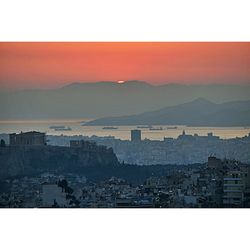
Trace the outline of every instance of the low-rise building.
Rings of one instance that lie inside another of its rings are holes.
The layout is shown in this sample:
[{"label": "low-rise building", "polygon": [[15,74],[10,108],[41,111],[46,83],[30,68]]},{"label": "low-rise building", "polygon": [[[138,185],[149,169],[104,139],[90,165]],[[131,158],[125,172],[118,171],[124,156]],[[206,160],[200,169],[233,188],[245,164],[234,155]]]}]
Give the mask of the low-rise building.
[{"label": "low-rise building", "polygon": [[15,145],[29,145],[33,146],[36,145],[43,146],[41,145],[46,145],[46,138],[45,133],[44,133],[33,131],[29,132],[22,133],[24,132],[22,132],[19,134],[14,133],[9,135],[9,138],[10,146]]}]

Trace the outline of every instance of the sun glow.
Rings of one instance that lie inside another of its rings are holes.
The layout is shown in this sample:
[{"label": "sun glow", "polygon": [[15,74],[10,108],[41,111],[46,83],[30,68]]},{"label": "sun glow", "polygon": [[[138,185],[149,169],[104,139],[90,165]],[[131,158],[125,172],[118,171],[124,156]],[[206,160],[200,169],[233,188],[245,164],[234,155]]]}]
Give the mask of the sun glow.
[{"label": "sun glow", "polygon": [[76,82],[80,79],[83,82],[114,81],[115,84],[125,85],[134,79],[142,80],[153,85],[159,85],[169,83],[196,84],[208,84],[212,83],[229,84],[249,84],[250,78],[249,64],[250,52],[250,42],[130,42],[29,42],[0,42],[0,87],[10,89],[37,88],[56,88],[72,82]]}]

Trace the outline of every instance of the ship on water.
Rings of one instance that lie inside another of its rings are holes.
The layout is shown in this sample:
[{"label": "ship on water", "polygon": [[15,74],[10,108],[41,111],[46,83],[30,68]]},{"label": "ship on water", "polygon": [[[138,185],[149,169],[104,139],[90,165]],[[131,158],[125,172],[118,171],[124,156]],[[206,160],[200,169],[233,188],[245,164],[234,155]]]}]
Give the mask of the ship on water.
[{"label": "ship on water", "polygon": [[138,128],[152,128],[152,125],[140,125],[138,126],[136,127]]},{"label": "ship on water", "polygon": [[149,130],[163,130],[163,128],[161,127],[153,127],[149,128]]},{"label": "ship on water", "polygon": [[50,128],[54,129],[56,131],[71,131],[72,130],[71,127],[59,126],[50,126]]},{"label": "ship on water", "polygon": [[66,127],[62,125],[61,125],[53,125],[48,128],[53,129],[62,129]]},{"label": "ship on water", "polygon": [[171,127],[167,127],[167,129],[177,129],[179,127],[175,126],[169,126]]},{"label": "ship on water", "polygon": [[66,128],[58,128],[54,130],[56,131],[69,131],[73,130],[69,127],[64,127]]},{"label": "ship on water", "polygon": [[102,129],[107,130],[113,130],[118,129],[118,127],[106,126],[107,127],[103,127]]}]

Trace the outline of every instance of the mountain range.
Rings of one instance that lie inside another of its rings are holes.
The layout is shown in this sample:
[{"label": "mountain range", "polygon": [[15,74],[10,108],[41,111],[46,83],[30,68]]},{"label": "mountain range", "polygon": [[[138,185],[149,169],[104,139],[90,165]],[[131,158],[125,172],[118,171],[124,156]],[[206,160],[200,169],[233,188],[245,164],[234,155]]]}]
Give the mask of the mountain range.
[{"label": "mountain range", "polygon": [[94,120],[87,123],[84,125],[98,125],[102,126],[117,125],[176,125],[199,126],[250,126],[250,101],[240,101],[228,102],[221,104],[216,104],[207,100],[203,98],[199,98],[195,100],[187,103],[164,108],[151,112],[147,112],[137,115],[115,117],[103,118]]},{"label": "mountain range", "polygon": [[237,101],[248,100],[250,96],[250,85],[220,85],[216,84],[206,85],[195,85],[167,84],[158,86],[152,85],[146,82],[132,80],[134,81],[127,81],[122,84],[115,82],[77,83],[72,83],[56,89],[32,89],[9,91],[11,90],[0,90],[0,120],[57,119],[95,119],[103,117],[118,116],[134,115],[156,110],[166,107],[178,105],[186,102],[190,102],[198,98],[204,98],[212,102],[219,103]]}]

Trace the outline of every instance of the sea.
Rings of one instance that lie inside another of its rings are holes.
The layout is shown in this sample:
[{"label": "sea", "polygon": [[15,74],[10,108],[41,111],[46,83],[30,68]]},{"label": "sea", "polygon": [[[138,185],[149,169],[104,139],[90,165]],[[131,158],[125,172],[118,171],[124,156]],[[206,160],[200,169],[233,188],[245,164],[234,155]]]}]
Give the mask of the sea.
[{"label": "sea", "polygon": [[[250,132],[250,127],[190,127],[182,125],[161,125],[153,126],[153,128],[159,129],[161,126],[162,130],[151,130],[148,128],[137,128],[137,126],[115,126],[114,125],[115,129],[104,129],[103,130],[104,126],[81,126],[89,119],[83,119],[79,120],[25,120],[0,121],[0,134],[5,133],[17,133],[31,131],[35,131],[44,132],[49,135],[65,135],[69,136],[76,135],[93,136],[93,135],[102,137],[107,136],[113,136],[118,139],[126,140],[130,140],[130,131],[133,129],[140,129],[142,134],[142,139],[158,140],[162,140],[166,137],[176,138],[185,131],[186,134],[192,135],[196,134],[200,136],[205,136],[209,133],[213,132],[213,135],[218,136],[222,139],[226,139],[238,137],[242,137],[247,136]],[[65,128],[69,128],[71,130],[63,131],[57,131],[50,126],[65,126]]]}]

